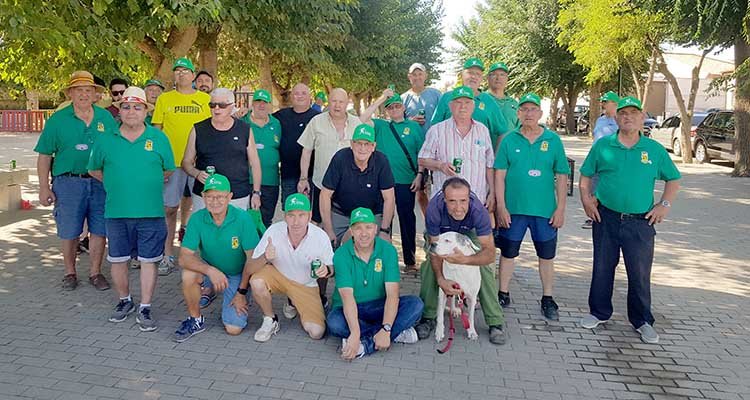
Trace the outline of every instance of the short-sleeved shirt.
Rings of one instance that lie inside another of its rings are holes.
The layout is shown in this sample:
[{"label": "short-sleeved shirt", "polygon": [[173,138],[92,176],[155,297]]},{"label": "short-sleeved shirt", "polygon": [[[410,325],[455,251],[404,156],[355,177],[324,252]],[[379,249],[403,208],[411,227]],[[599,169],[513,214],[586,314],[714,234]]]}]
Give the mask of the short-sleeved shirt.
[{"label": "short-sleeved shirt", "polygon": [[108,111],[97,106],[93,106],[93,118],[89,126],[75,115],[73,106],[69,105],[52,114],[47,121],[34,149],[37,153],[55,157],[52,167],[52,177],[67,173],[76,174],[85,174],[88,170],[88,163],[91,151],[98,139],[106,134],[114,134],[119,128],[116,122]]},{"label": "short-sleeved shirt", "polygon": [[391,122],[379,119],[373,119],[374,128],[376,136],[376,149],[386,155],[396,184],[411,184],[416,176],[416,170],[418,170],[418,154],[424,142],[424,137],[420,125],[414,121],[406,119],[397,123],[393,121],[393,126],[409,154],[412,165],[407,158],[401,146],[395,137],[391,128]]},{"label": "short-sleeved shirt", "polygon": [[474,231],[477,236],[484,236],[492,234],[492,230],[489,213],[482,203],[473,192],[470,195],[469,207],[466,216],[461,220],[456,220],[449,214],[446,206],[444,193],[441,191],[430,200],[426,210],[425,225],[428,236],[436,237],[445,232],[457,232],[466,235]]},{"label": "short-sleeved shirt", "polygon": [[520,127],[520,122],[518,118],[517,113],[519,106],[518,101],[512,97],[508,96],[507,95],[501,98],[496,97],[490,93],[490,95],[495,101],[502,113],[507,123],[507,127],[510,132]]},{"label": "short-sleeved shirt", "polygon": [[375,214],[382,213],[384,200],[381,191],[394,188],[394,180],[387,157],[378,151],[373,152],[368,161],[367,167],[363,172],[355,163],[352,148],[340,149],[333,158],[323,180],[322,186],[334,192],[332,198],[332,209],[341,215],[349,216],[353,210],[359,207],[369,208]]},{"label": "short-sleeved shirt", "polygon": [[257,246],[259,239],[256,226],[249,214],[237,208],[230,204],[225,219],[220,226],[216,225],[209,211],[205,208],[198,211],[190,217],[184,238],[181,246],[190,250],[199,252],[201,257],[205,262],[221,271],[227,275],[237,275],[242,273],[246,260],[246,251],[252,250]]},{"label": "short-sleeved shirt", "polygon": [[581,174],[588,177],[598,174],[599,178],[595,194],[602,205],[617,212],[637,214],[649,212],[654,204],[654,190],[656,180],[671,181],[681,179],[681,174],[663,146],[654,140],[641,135],[639,141],[631,148],[625,147],[619,140],[619,133],[606,136],[595,143],[586,158],[580,170]]},{"label": "short-sleeved shirt", "polygon": [[500,144],[494,165],[495,169],[506,170],[505,187],[505,197],[506,207],[509,213],[550,218],[556,209],[557,203],[555,188],[555,174],[569,174],[570,170],[562,142],[557,134],[543,127],[543,133],[532,143],[518,130],[507,135]]},{"label": "short-sleeved shirt", "polygon": [[319,188],[323,185],[323,178],[334,155],[338,150],[350,147],[350,142],[355,128],[361,123],[358,117],[352,115],[347,113],[347,119],[343,137],[340,137],[330,117],[329,112],[324,112],[312,118],[307,126],[298,140],[299,144],[306,149],[314,150],[314,169],[312,179],[313,184]]},{"label": "short-sleeved shirt", "polygon": [[617,132],[619,128],[616,121],[615,117],[610,117],[606,115],[601,115],[596,121],[593,131],[593,138],[595,142],[604,137],[613,134]]},{"label": "short-sleeved shirt", "polygon": [[324,265],[333,265],[333,252],[328,235],[320,228],[311,223],[308,224],[308,232],[296,248],[293,248],[288,235],[288,226],[284,220],[271,225],[263,235],[253,253],[253,258],[257,259],[264,255],[270,238],[276,250],[276,256],[271,262],[278,271],[287,278],[298,283],[308,287],[318,287],[317,279],[311,277],[312,273],[311,263],[317,259]]},{"label": "short-sleeved shirt", "polygon": [[[486,93],[482,92],[474,98],[475,106],[472,116],[473,119],[483,124],[488,128],[492,143],[493,150],[497,147],[497,143],[502,136],[512,130],[511,126],[508,123],[493,97]],[[444,94],[441,98],[431,122],[434,125],[440,122],[450,119],[451,115],[449,104],[452,98],[452,91]]]},{"label": "short-sleeved shirt", "polygon": [[[144,132],[132,143],[118,131],[111,135],[105,135],[99,138],[92,151],[88,166],[89,170],[101,170],[103,174],[103,183],[106,193],[105,218],[143,218],[164,217],[163,201],[164,171],[171,171],[175,169],[172,151],[168,139],[161,131],[147,124]],[[137,198],[133,197],[137,192]]]},{"label": "short-sleeved shirt", "polygon": [[420,126],[424,135],[432,125],[432,118],[442,95],[440,91],[434,88],[426,87],[421,93],[417,94],[410,90],[402,94],[401,96],[405,109],[405,115],[407,119],[418,115],[420,110],[424,110],[425,124]]},{"label": "short-sleeved shirt", "polygon": [[[471,186],[471,190],[484,202],[489,191],[487,180],[487,169],[493,167],[494,159],[494,150],[487,127],[473,120],[471,129],[465,137],[461,137],[456,127],[454,118],[451,118],[432,126],[419,153],[419,158],[430,159],[452,164],[455,158],[462,158],[461,172],[457,175],[467,180]],[[434,196],[442,187],[443,182],[449,177],[437,169],[433,174],[432,196]]]},{"label": "short-sleeved shirt", "polygon": [[175,163],[180,167],[191,129],[194,124],[212,116],[208,104],[211,96],[198,90],[191,94],[184,94],[173,90],[162,94],[157,99],[151,122],[153,124],[160,124],[172,147]]},{"label": "short-sleeved shirt", "polygon": [[349,240],[336,250],[333,258],[336,274],[336,287],[333,294],[332,303],[333,308],[342,307],[343,305],[338,289],[343,288],[352,288],[354,297],[357,304],[386,298],[386,291],[385,284],[389,282],[400,283],[400,273],[398,265],[398,256],[396,248],[390,243],[376,236],[374,244],[374,249],[368,261],[361,260],[355,252],[353,239]]},{"label": "short-sleeved shirt", "polygon": [[[273,115],[280,122],[281,130],[281,135],[279,151],[280,155],[280,167],[281,179],[293,179],[298,180],[300,176],[300,160],[303,148],[297,141],[313,117],[321,113],[312,108],[312,107],[301,113],[294,112],[294,108],[290,107],[276,111]],[[310,167],[307,176],[313,176],[314,160],[311,160]]]},{"label": "short-sleeved shirt", "polygon": [[[262,127],[253,122],[250,116],[248,112],[242,119],[249,124],[255,141],[258,154],[260,159],[262,175],[261,185],[278,186],[280,182],[279,175],[281,128],[280,122],[273,116],[269,114],[269,121]],[[250,176],[250,183],[253,183],[252,173]]]}]

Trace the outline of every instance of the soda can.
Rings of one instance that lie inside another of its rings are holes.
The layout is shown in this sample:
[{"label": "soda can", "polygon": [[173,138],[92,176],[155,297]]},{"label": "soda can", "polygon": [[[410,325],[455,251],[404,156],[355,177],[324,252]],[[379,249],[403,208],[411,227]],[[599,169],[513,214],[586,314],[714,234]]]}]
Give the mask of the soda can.
[{"label": "soda can", "polygon": [[456,174],[457,173],[461,173],[463,162],[462,158],[454,158],[452,163],[455,169]]},{"label": "soda can", "polygon": [[395,92],[395,84],[389,84],[388,86],[388,90],[389,89]]},{"label": "soda can", "polygon": [[311,278],[316,279],[317,279],[317,275],[316,275],[315,271],[322,266],[322,263],[320,259],[316,259],[311,262]]},{"label": "soda can", "polygon": [[206,172],[210,175],[214,175],[216,171],[214,166],[207,166],[206,168]]},{"label": "soda can", "polygon": [[12,170],[16,169],[17,165],[17,161],[15,159],[11,159],[13,160],[10,160],[10,169]]},{"label": "soda can", "polygon": [[421,116],[425,116],[425,110],[423,109],[419,109],[418,111],[418,115]]}]

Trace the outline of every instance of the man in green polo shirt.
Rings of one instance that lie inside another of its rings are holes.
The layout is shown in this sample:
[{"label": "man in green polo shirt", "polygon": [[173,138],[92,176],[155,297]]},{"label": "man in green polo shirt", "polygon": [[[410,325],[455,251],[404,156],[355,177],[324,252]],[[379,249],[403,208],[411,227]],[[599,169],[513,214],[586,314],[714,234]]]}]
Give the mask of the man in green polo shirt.
[{"label": "man in green polo shirt", "polygon": [[497,104],[508,124],[508,130],[513,130],[521,126],[517,114],[519,103],[513,98],[505,94],[505,90],[508,84],[509,70],[508,66],[502,62],[498,62],[491,65],[488,70],[487,78],[489,93],[495,100]]},{"label": "man in green polo shirt", "polygon": [[[63,262],[65,271],[62,286],[65,291],[77,288],[76,255],[80,236],[86,223],[91,234],[89,246],[91,266],[88,281],[99,290],[109,289],[109,285],[100,271],[104,252],[106,232],[104,217],[105,190],[101,183],[90,176],[87,169],[91,149],[101,136],[114,134],[118,125],[107,110],[93,105],[97,92],[103,91],[104,87],[95,84],[93,75],[86,71],[76,71],[71,76],[65,91],[66,96],[71,99],[71,104],[54,113],[47,121],[34,149],[38,153],[37,172],[39,179],[39,199],[42,206],[54,205],[54,215],[57,228],[57,235],[62,241]],[[52,177],[52,185],[50,188],[50,173]]]},{"label": "man in green polo shirt", "polygon": [[[149,104],[155,105],[158,98],[165,90],[164,84],[157,79],[153,78],[146,81],[144,86],[144,90],[146,94],[146,98]],[[147,124],[151,125],[151,121],[153,116],[153,109],[148,114],[145,121]]]},{"label": "man in green polo shirt", "polygon": [[[375,132],[376,150],[385,154],[388,159],[395,183],[394,187],[396,207],[398,213],[404,261],[407,271],[416,271],[415,253],[416,249],[416,218],[415,211],[416,193],[422,189],[422,177],[425,169],[418,166],[418,154],[424,142],[424,136],[420,125],[415,121],[405,118],[405,109],[401,96],[390,89],[385,89],[382,95],[369,106],[360,116],[361,122],[373,125]],[[370,117],[382,105],[384,106],[390,121]]]},{"label": "man in green polo shirt", "polygon": [[392,342],[409,343],[416,343],[418,338],[413,326],[420,318],[423,307],[421,299],[416,296],[399,296],[400,274],[398,266],[398,256],[395,247],[387,241],[378,237],[378,225],[372,210],[365,208],[357,208],[351,213],[350,228],[352,239],[344,243],[334,254],[333,262],[336,267],[336,287],[334,291],[332,308],[326,319],[329,331],[333,336],[342,338],[342,359],[349,360],[371,354],[378,350],[387,350]]},{"label": "man in green polo shirt", "polygon": [[533,92],[521,97],[517,113],[522,126],[506,136],[500,144],[495,162],[496,218],[498,228],[495,238],[496,247],[501,249],[498,299],[503,308],[510,304],[509,286],[514,268],[514,260],[519,254],[520,247],[527,230],[530,230],[536,252],[543,289],[541,308],[543,315],[549,320],[559,320],[558,307],[552,297],[554,270],[553,262],[556,254],[557,232],[564,222],[567,191],[567,177],[570,171],[562,142],[558,135],[538,123],[542,116],[540,97]]},{"label": "man in green polo shirt", "polygon": [[[271,225],[279,195],[280,178],[279,174],[281,123],[270,113],[272,109],[272,97],[268,91],[260,89],[254,92],[251,112],[246,114],[242,119],[250,125],[260,159],[262,175],[261,183],[260,210],[262,217],[263,223],[267,228]],[[253,179],[251,174],[249,183],[253,184]]]},{"label": "man in green polo shirt", "polygon": [[[653,327],[654,319],[651,310],[650,276],[654,253],[655,224],[662,222],[669,212],[679,189],[680,173],[662,145],[641,133],[645,116],[640,101],[627,95],[618,102],[616,118],[619,129],[616,134],[603,137],[594,144],[581,167],[580,194],[586,215],[594,221],[592,233],[594,253],[592,278],[589,296],[590,314],[580,320],[580,326],[591,329],[609,320],[613,312],[612,299],[615,271],[622,253],[628,279],[627,312],[629,321],[646,343],[658,343],[659,335]],[[654,189],[656,180],[666,181],[661,200],[654,204]],[[595,192],[591,193],[591,178],[598,173],[599,180]]]},{"label": "man in green polo shirt", "polygon": [[[496,149],[500,138],[514,128],[506,121],[506,120],[496,102],[492,96],[486,93],[478,91],[483,79],[484,65],[480,59],[476,58],[468,58],[463,65],[462,78],[463,85],[470,87],[473,91],[475,104],[472,119],[482,123],[488,128],[494,149]],[[438,123],[448,119],[452,116],[449,105],[453,98],[451,90],[443,94],[432,118],[431,123],[433,126]]]},{"label": "man in green polo shirt", "polygon": [[[106,226],[109,242],[108,259],[112,266],[112,279],[120,299],[109,321],[122,322],[136,309],[129,290],[128,263],[134,253],[141,264],[141,302],[136,319],[141,331],[153,331],[158,328],[151,314],[151,302],[157,279],[156,263],[163,258],[165,240],[167,233],[162,197],[164,182],[174,170],[174,159],[169,141],[161,131],[145,123],[146,114],[153,106],[147,102],[145,91],[133,86],[125,90],[120,101],[113,104],[118,107],[122,125],[114,134],[102,136],[95,145],[88,164],[89,174],[103,182],[107,195],[105,207]],[[138,192],[138,201],[133,201],[133,190]]]},{"label": "man in green polo shirt", "polygon": [[254,268],[251,262],[253,252],[259,240],[256,226],[248,213],[229,204],[232,197],[231,189],[227,177],[219,174],[214,174],[207,177],[202,194],[206,207],[193,214],[190,218],[180,253],[181,264],[183,268],[182,277],[183,294],[189,315],[182,323],[174,334],[174,341],[182,342],[205,330],[205,320],[200,311],[201,287],[205,276],[210,280],[215,292],[223,292],[222,319],[226,332],[231,335],[239,335],[247,325],[248,302],[247,295],[250,275],[261,268]]}]

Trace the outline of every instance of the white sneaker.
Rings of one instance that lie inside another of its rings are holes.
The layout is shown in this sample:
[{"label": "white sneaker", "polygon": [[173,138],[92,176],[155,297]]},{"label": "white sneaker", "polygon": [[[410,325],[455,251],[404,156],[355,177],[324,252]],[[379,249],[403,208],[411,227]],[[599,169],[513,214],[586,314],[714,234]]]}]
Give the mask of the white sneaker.
[{"label": "white sneaker", "polygon": [[592,315],[589,314],[581,319],[579,323],[583,328],[589,329],[593,329],[597,327],[599,325],[608,322],[608,320],[600,320],[596,317]]},{"label": "white sneaker", "polygon": [[283,307],[283,315],[288,319],[292,319],[296,318],[297,314],[297,309],[293,305],[286,303]]},{"label": "white sneaker", "polygon": [[[364,345],[360,342],[356,357],[354,358],[362,358],[365,354],[365,352]],[[347,339],[343,337],[342,342],[342,351],[343,353],[343,349],[346,347],[347,343]]]},{"label": "white sneaker", "polygon": [[265,342],[269,340],[272,336],[278,332],[280,328],[278,321],[273,318],[274,317],[264,316],[262,325],[256,332],[254,336],[254,340],[260,342]]},{"label": "white sneaker", "polygon": [[416,330],[412,327],[406,330],[402,331],[393,341],[395,343],[413,344],[418,342],[419,339]]},{"label": "white sneaker", "polygon": [[168,275],[172,272],[175,267],[176,263],[174,256],[165,256],[158,265],[157,270],[159,276],[164,276]]}]

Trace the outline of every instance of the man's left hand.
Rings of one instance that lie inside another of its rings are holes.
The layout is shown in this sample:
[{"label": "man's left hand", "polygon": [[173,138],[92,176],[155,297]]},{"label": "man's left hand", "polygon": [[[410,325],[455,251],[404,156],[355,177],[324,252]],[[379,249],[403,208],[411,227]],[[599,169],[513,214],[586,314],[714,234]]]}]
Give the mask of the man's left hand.
[{"label": "man's left hand", "polygon": [[422,175],[421,174],[417,174],[410,186],[410,191],[415,193],[422,189],[421,186],[422,179]]},{"label": "man's left hand", "polygon": [[661,223],[669,213],[670,209],[660,204],[657,204],[646,214],[645,218],[649,220],[649,225],[653,225],[657,223]]},{"label": "man's left hand", "polygon": [[390,235],[389,234],[384,232],[380,232],[379,235],[380,238],[389,242],[390,244],[392,240],[392,239]]},{"label": "man's left hand", "polygon": [[260,209],[261,204],[261,200],[259,195],[257,194],[252,194],[250,203],[251,209],[257,210]]},{"label": "man's left hand", "polygon": [[488,196],[486,200],[486,204],[485,206],[489,213],[492,215],[494,214],[495,210],[496,201],[495,194],[491,192]]},{"label": "man's left hand", "polygon": [[243,315],[247,315],[249,310],[248,302],[246,296],[236,292],[230,303],[231,306],[234,307],[238,314]]},{"label": "man's left hand", "polygon": [[383,329],[381,329],[374,337],[375,346],[376,350],[380,351],[389,349],[391,343],[390,332],[388,332]]},{"label": "man's left hand", "polygon": [[558,229],[562,227],[564,223],[565,215],[565,209],[563,208],[557,208],[549,221],[549,224],[554,228]]}]

